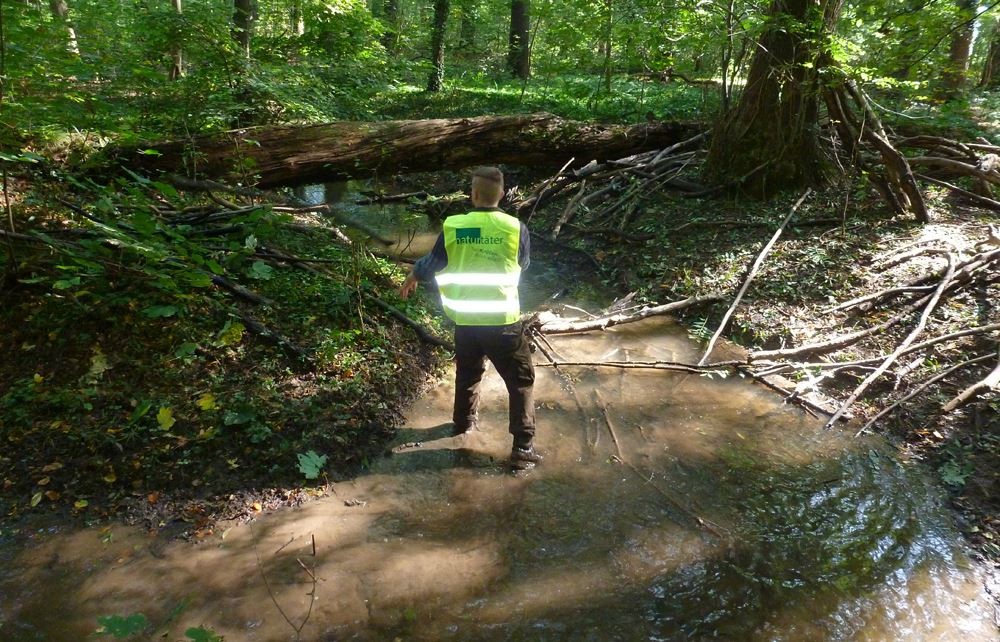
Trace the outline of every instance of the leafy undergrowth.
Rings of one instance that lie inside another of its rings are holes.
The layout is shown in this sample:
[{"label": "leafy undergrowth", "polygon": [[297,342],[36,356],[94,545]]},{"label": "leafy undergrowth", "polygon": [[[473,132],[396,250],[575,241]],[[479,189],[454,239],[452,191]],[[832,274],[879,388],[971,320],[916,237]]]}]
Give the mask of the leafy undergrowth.
[{"label": "leafy undergrowth", "polygon": [[[89,520],[125,511],[157,522],[182,517],[203,527],[221,513],[228,517],[302,496],[303,488],[355,473],[382,451],[398,420],[400,406],[415,395],[437,358],[370,300],[376,296],[398,305],[394,292],[401,276],[397,267],[354,246],[337,242],[321,219],[274,213],[269,206],[251,207],[222,221],[180,224],[167,211],[220,206],[140,177],[125,177],[106,185],[64,177],[20,185],[18,232],[33,238],[11,244],[16,270],[0,290],[0,351],[4,356],[0,376],[0,514],[10,520],[32,511],[65,510]],[[313,272],[260,258],[263,250],[322,260]],[[269,302],[257,305],[212,284],[217,277],[250,289]],[[433,324],[416,302],[401,307],[412,317]],[[0,266],[11,268],[11,255],[4,251]]]},{"label": "leafy undergrowth", "polygon": [[[831,311],[832,306],[941,269],[941,259],[911,260],[894,269],[879,269],[886,258],[913,247],[946,244],[968,254],[987,237],[987,224],[1000,222],[996,213],[967,207],[931,190],[927,192],[934,222],[926,226],[888,212],[875,193],[836,185],[810,196],[798,211],[752,283],[730,323],[727,336],[749,349],[773,349],[815,342],[867,326],[873,319],[853,319]],[[639,298],[662,303],[715,291],[727,295],[726,302],[688,310],[684,319],[692,338],[707,342],[742,283],[753,261],[799,196],[794,193],[767,203],[736,198],[696,202],[660,192],[626,214],[630,220],[592,220],[583,211],[559,239],[589,253],[601,267],[604,278],[622,293],[636,291]],[[992,392],[950,414],[942,414],[941,406],[997,365],[993,357],[973,367],[963,369],[910,400],[874,428],[897,443],[903,457],[927,461],[950,496],[968,540],[984,555],[1000,565],[1000,503],[996,487],[1000,478],[1000,398]],[[996,335],[986,335],[943,344],[921,359],[904,358],[851,408],[861,424],[920,383],[975,354],[996,354]],[[1000,321],[1000,283],[990,285],[949,296],[931,317],[922,339]],[[811,372],[794,376],[793,384],[820,391],[834,404],[846,398],[869,371],[859,370],[824,379]],[[837,361],[890,354],[917,322],[915,314],[905,324],[837,354]],[[561,202],[536,215],[534,231],[546,235],[565,206]],[[615,233],[589,234],[588,229],[618,230],[647,240],[624,243]],[[882,321],[892,313],[882,310],[873,321]]]},{"label": "leafy undergrowth", "polygon": [[479,73],[469,73],[450,80],[440,92],[426,92],[421,85],[400,84],[372,94],[366,101],[372,116],[380,118],[426,118],[461,117],[545,111],[569,119],[610,122],[640,122],[650,117],[659,120],[688,120],[702,118],[714,112],[718,105],[718,89],[699,87],[677,82],[667,83],[640,78],[623,77],[615,80],[611,92],[605,91],[599,80],[591,77],[565,75],[533,78],[526,83],[508,78],[498,78]]}]

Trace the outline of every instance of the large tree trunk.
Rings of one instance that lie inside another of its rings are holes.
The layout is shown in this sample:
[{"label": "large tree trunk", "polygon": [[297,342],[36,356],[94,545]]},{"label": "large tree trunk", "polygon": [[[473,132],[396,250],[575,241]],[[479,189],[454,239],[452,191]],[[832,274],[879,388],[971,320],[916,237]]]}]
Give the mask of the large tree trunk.
[{"label": "large tree trunk", "polygon": [[461,16],[459,34],[459,43],[458,48],[462,50],[468,50],[474,46],[477,35],[477,21],[479,18],[479,9],[478,4],[479,0],[464,0],[461,5]]},{"label": "large tree trunk", "polygon": [[1000,84],[1000,22],[995,27],[991,39],[988,53],[984,62],[981,78],[979,84],[979,88],[996,89]]},{"label": "large tree trunk", "polygon": [[610,94],[612,83],[612,65],[613,43],[613,29],[614,23],[613,0],[605,0],[603,8],[604,12],[603,39],[601,44],[604,56],[602,72],[605,91]]},{"label": "large tree trunk", "polygon": [[529,48],[529,26],[530,22],[529,7],[529,0],[512,0],[509,36],[508,67],[514,78],[527,79],[530,71]]},{"label": "large tree trunk", "polygon": [[951,100],[960,97],[965,87],[972,45],[975,21],[974,17],[977,5],[977,0],[956,0],[959,20],[965,21],[952,34],[948,63],[942,73],[940,94],[943,99]]},{"label": "large tree trunk", "polygon": [[714,181],[725,182],[736,177],[747,177],[743,183],[744,189],[763,197],[782,189],[821,183],[826,178],[826,162],[819,143],[818,108],[822,90],[818,72],[829,58],[825,44],[836,23],[843,0],[773,0],[768,15],[768,23],[751,62],[745,89],[738,103],[715,128],[707,162],[707,173]]},{"label": "large tree trunk", "polygon": [[178,16],[177,23],[178,27],[171,35],[170,53],[172,61],[172,65],[168,75],[171,81],[177,80],[184,75],[184,65],[183,50],[181,42],[180,23],[180,17],[183,12],[182,0],[172,0],[173,7]]},{"label": "large tree trunk", "polygon": [[434,7],[434,14],[431,38],[431,59],[433,67],[429,77],[427,91],[439,91],[443,88],[444,70],[444,45],[446,25],[449,9],[449,0],[435,0]]},{"label": "large tree trunk", "polygon": [[67,50],[76,55],[80,54],[78,42],[75,30],[69,18],[69,8],[66,0],[50,0],[50,9],[56,21],[64,24],[67,31],[68,38],[67,43]]},{"label": "large tree trunk", "polygon": [[383,8],[383,18],[385,25],[385,31],[382,38],[382,43],[387,52],[391,55],[395,53],[398,43],[400,12],[400,0],[385,0]]},{"label": "large tree trunk", "polygon": [[[581,165],[594,158],[615,159],[635,152],[661,148],[691,137],[704,129],[696,124],[659,123],[628,126],[605,126],[562,120],[548,114],[367,123],[345,122],[311,126],[244,129],[219,135],[120,150],[118,159],[126,166],[148,172],[163,171],[201,178],[228,178],[239,165],[254,167],[261,187],[317,183],[401,172],[458,169],[478,164],[516,163],[523,165],[559,166],[572,157]],[[159,157],[142,152],[151,147],[160,152]]]},{"label": "large tree trunk", "polygon": [[304,14],[302,6],[302,0],[293,0],[290,5],[289,10],[289,26],[293,35],[302,37],[305,33],[305,23]]},{"label": "large tree trunk", "polygon": [[254,23],[256,19],[256,4],[255,0],[234,0],[233,28],[232,33],[234,39],[239,46],[244,56],[250,58],[250,47],[253,31]]}]

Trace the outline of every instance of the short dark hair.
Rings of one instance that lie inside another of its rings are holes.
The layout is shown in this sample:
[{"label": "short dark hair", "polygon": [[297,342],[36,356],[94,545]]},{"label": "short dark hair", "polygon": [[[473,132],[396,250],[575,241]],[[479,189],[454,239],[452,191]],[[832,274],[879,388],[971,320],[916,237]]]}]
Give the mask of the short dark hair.
[{"label": "short dark hair", "polygon": [[478,186],[479,192],[486,201],[499,202],[503,195],[504,189],[504,178],[503,174],[497,167],[489,166],[477,167],[473,172],[473,184]]}]

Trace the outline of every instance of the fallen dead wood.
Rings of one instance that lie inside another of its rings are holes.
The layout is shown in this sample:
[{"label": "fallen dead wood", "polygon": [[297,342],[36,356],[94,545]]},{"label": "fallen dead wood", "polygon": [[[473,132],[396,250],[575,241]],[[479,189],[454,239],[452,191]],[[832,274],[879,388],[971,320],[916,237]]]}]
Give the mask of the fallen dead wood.
[{"label": "fallen dead wood", "polygon": [[[865,95],[853,81],[848,80],[827,89],[823,94],[831,120],[842,144],[849,154],[851,164],[867,169],[874,179],[873,183],[893,209],[900,213],[911,212],[919,222],[925,223],[929,221],[929,214],[907,158],[893,145],[878,116],[871,107]],[[871,146],[881,157],[883,167],[876,167],[864,160],[861,146],[863,142]],[[848,106],[852,101],[861,115],[856,115]]]},{"label": "fallen dead wood", "polygon": [[936,307],[944,292],[950,284],[955,272],[955,258],[948,254],[949,264],[948,271],[938,287],[924,308],[916,326],[890,355],[886,357],[878,368],[864,379],[841,405],[828,421],[825,427],[831,427],[836,421],[864,392],[875,380],[882,376],[895,361],[913,342],[924,330],[931,314]]},{"label": "fallen dead wood", "polygon": [[[574,206],[589,203],[623,189],[633,180],[638,181],[638,188],[649,187],[650,183],[662,183],[671,179],[670,173],[693,158],[693,152],[687,150],[697,149],[708,136],[708,132],[703,132],[664,148],[652,150],[605,162],[592,161],[585,165],[569,172],[560,171],[557,175],[546,181],[527,197],[512,206],[521,217],[560,196],[576,189],[576,185],[584,181],[596,187],[590,194],[584,195],[582,189]],[[571,210],[563,213],[568,219],[573,215]]]},{"label": "fallen dead wood", "polygon": [[[234,166],[252,166],[260,187],[289,186],[407,172],[458,169],[478,164],[514,163],[521,165],[551,165],[554,158],[615,158],[639,151],[662,148],[691,136],[701,128],[687,123],[647,123],[629,126],[606,125],[569,121],[547,114],[488,116],[473,118],[369,122],[343,122],[306,126],[264,126],[163,143],[146,143],[117,150],[117,160],[126,166],[148,172],[185,173],[185,163],[192,149],[198,153],[198,179],[234,177]],[[143,154],[143,150],[155,149],[160,155]]]},{"label": "fallen dead wood", "polygon": [[[881,333],[905,320],[912,313],[922,308],[935,295],[927,294],[903,304],[891,317],[882,322],[864,329],[825,340],[792,348],[785,348],[752,352],[749,356],[751,362],[800,359],[804,357],[831,353],[857,343],[867,337]],[[975,255],[955,265],[953,274],[948,281],[945,293],[949,295],[977,281],[988,283],[1000,280],[1000,270],[995,269],[1000,262],[1000,250],[990,250]],[[942,274],[931,274],[911,281],[902,287],[914,288],[923,286],[935,279],[942,279]],[[935,253],[947,256],[951,256],[951,251],[937,248],[921,250],[926,253]]]},{"label": "fallen dead wood", "polygon": [[950,376],[955,372],[968,366],[987,361],[993,357],[993,355],[983,355],[962,362],[952,366],[923,382],[914,388],[908,393],[880,411],[880,412],[869,420],[855,435],[855,438],[866,432],[874,425],[882,419],[893,412],[907,402],[923,392],[936,383]]},{"label": "fallen dead wood", "polygon": [[651,482],[626,456],[622,450],[607,405],[602,398],[598,390],[594,390],[595,403],[600,409],[615,448],[617,461],[629,468],[632,472],[649,484],[676,509],[701,528],[721,540],[727,540],[727,536],[722,533],[722,528],[708,519],[701,517],[689,508],[672,493]]},{"label": "fallen dead wood", "polygon": [[707,295],[692,297],[680,301],[656,306],[646,306],[634,313],[618,313],[592,319],[581,320],[577,319],[563,319],[553,316],[539,319],[538,329],[545,334],[558,334],[602,330],[617,325],[639,321],[655,316],[667,314],[693,306],[705,303],[718,301],[724,299],[721,294],[712,293]]},{"label": "fallen dead wood", "polygon": [[974,202],[978,205],[991,209],[1000,210],[1000,202],[990,198],[965,190],[945,181],[919,173],[915,175],[921,179],[946,188],[967,199]]},{"label": "fallen dead wood", "polygon": [[274,212],[285,213],[320,213],[329,216],[342,226],[356,229],[362,232],[370,238],[386,246],[392,245],[395,242],[385,237],[378,230],[367,224],[345,215],[330,206],[326,204],[297,207],[276,206],[272,208]]},{"label": "fallen dead wood", "polygon": [[290,356],[301,361],[312,369],[315,368],[315,363],[309,353],[303,348],[290,340],[281,334],[271,329],[247,314],[242,314],[240,318],[245,327],[252,332],[266,341],[275,345],[282,349]]},{"label": "fallen dead wood", "polygon": [[661,370],[701,375],[706,373],[721,372],[728,368],[734,368],[743,362],[731,361],[721,362],[702,365],[681,362],[663,361],[602,361],[598,362],[580,361],[550,360],[550,363],[536,364],[540,367],[584,367],[647,370]]},{"label": "fallen dead wood", "polygon": [[754,278],[762,266],[765,258],[779,238],[792,217],[811,192],[808,188],[793,206],[788,214],[779,226],[769,241],[758,254],[733,302],[728,309],[718,327],[708,343],[703,356],[699,361],[699,365],[704,365],[709,358],[714,348],[715,344],[726,328],[731,317]]},{"label": "fallen dead wood", "polygon": [[273,305],[273,301],[251,290],[220,275],[211,275],[212,282],[221,288],[229,292],[237,297],[255,305],[263,305],[268,306]]},{"label": "fallen dead wood", "polygon": [[383,310],[415,331],[422,342],[444,348],[452,352],[455,350],[454,345],[450,342],[436,336],[429,331],[422,325],[411,319],[398,309],[382,300],[370,294],[364,293],[365,300],[370,301]]},{"label": "fallen dead wood", "polygon": [[412,192],[386,195],[377,195],[354,201],[358,205],[365,205],[395,203],[412,199],[426,199],[430,194],[425,191]]},{"label": "fallen dead wood", "polygon": [[965,404],[984,392],[992,390],[997,390],[1000,385],[1000,346],[996,355],[997,361],[997,365],[985,378],[969,386],[958,395],[942,407],[942,412],[948,413],[953,411]]},{"label": "fallen dead wood", "polygon": [[[737,366],[738,371],[765,386],[783,395],[786,402],[793,401],[811,411],[815,418],[816,412],[828,415],[832,415],[832,411],[785,388],[769,378],[771,375],[764,375],[753,371],[745,365]],[[844,412],[840,418],[842,420],[848,420],[852,418],[849,412]]]},{"label": "fallen dead wood", "polygon": [[[874,358],[861,359],[844,362],[812,362],[784,363],[778,364],[764,371],[758,371],[761,375],[782,374],[799,370],[804,371],[833,369],[837,370],[869,366],[879,363],[883,357],[872,357]],[[910,346],[898,356],[903,356],[924,350],[938,344],[969,336],[988,334],[992,332],[1000,331],[1000,323],[979,326],[938,336]]]}]

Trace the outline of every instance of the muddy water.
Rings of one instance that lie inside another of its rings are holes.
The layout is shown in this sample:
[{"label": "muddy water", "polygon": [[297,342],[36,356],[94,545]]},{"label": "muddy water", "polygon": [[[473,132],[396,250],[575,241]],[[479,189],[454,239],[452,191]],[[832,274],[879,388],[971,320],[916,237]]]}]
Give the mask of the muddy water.
[{"label": "muddy water", "polygon": [[[66,532],[38,529],[29,542],[0,542],[0,640],[79,640],[95,629],[97,615],[144,613],[152,623],[149,639],[183,639],[186,628],[205,624],[230,640],[292,640],[299,625],[302,640],[896,640],[996,640],[997,632],[980,573],[962,552],[938,491],[919,468],[899,463],[884,443],[820,429],[821,423],[746,381],[647,371],[578,367],[537,369],[538,442],[546,461],[524,476],[511,476],[502,464],[510,448],[502,383],[492,370],[486,378],[480,431],[456,438],[447,433],[452,391],[448,377],[411,408],[391,454],[358,479],[334,485],[330,495],[299,508],[263,516],[251,525],[234,525],[197,544],[164,541],[123,527]],[[698,350],[667,320],[651,320],[598,334],[550,338],[557,355],[573,361],[692,359]],[[544,278],[527,297],[538,299],[566,279],[540,265]],[[425,234],[407,240],[426,247],[431,237]]]}]

